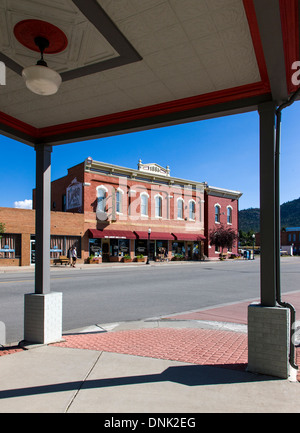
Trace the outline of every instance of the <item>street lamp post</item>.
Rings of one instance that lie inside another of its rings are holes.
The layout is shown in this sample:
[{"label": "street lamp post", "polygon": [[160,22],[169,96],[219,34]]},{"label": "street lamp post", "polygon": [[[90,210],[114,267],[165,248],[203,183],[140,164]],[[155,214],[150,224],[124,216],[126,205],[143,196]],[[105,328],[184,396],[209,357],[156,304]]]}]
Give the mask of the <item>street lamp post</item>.
[{"label": "street lamp post", "polygon": [[255,235],[253,232],[252,236],[253,242],[253,259],[254,261],[254,256],[255,242]]},{"label": "street lamp post", "polygon": [[149,260],[150,250],[150,242],[151,228],[149,228],[148,231],[147,247],[147,260],[146,264],[148,265],[150,264]]}]

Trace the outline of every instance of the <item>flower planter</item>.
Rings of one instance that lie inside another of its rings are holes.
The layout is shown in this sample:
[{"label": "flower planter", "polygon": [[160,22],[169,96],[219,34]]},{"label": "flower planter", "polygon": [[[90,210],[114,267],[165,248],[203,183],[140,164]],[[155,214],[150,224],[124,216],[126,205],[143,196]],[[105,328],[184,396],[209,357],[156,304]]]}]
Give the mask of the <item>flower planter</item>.
[{"label": "flower planter", "polygon": [[98,259],[94,259],[90,262],[93,264],[95,263],[96,264],[102,263],[102,258],[96,258]]},{"label": "flower planter", "polygon": [[102,263],[102,257],[97,257],[99,258],[94,258],[92,259],[88,258],[86,262],[89,264],[97,264]]},{"label": "flower planter", "polygon": [[119,262],[121,259],[121,257],[117,256],[110,256],[109,258],[109,262]]}]

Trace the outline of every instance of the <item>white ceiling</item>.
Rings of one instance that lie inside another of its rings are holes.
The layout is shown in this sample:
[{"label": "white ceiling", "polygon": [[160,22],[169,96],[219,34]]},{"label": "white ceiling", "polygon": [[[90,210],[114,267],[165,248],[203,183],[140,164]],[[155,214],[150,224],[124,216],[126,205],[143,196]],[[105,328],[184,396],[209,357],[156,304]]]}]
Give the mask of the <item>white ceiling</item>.
[{"label": "white ceiling", "polygon": [[[7,68],[6,86],[0,86],[0,110],[20,120],[38,128],[105,115],[203,94],[257,82],[261,80],[246,16],[242,0],[97,0],[101,6],[141,56],[141,61],[63,82],[58,94],[48,97],[40,97],[27,90],[21,77]],[[22,66],[36,63],[38,54],[30,51],[17,42],[13,34],[13,25],[22,20],[32,18],[45,20],[55,25],[65,32],[70,42],[64,53],[44,55],[48,65],[59,71],[71,70],[83,65],[91,64],[118,55],[112,47],[77,8],[71,0],[27,0],[22,2],[15,0],[2,0],[0,7],[0,50]]]}]

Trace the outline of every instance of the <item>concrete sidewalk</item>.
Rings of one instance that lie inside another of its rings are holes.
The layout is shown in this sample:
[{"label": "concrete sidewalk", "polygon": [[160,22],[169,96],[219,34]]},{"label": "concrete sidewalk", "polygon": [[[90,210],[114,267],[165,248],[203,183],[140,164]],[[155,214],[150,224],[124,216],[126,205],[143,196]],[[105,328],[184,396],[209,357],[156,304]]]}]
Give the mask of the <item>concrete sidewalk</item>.
[{"label": "concrete sidewalk", "polygon": [[[64,333],[62,341],[55,344],[0,348],[0,413],[72,413],[133,414],[178,414],[266,412],[283,413],[300,412],[300,383],[247,372],[247,306],[255,300],[246,301],[167,316],[147,319],[142,321],[92,325],[84,329],[74,330]],[[298,316],[300,309],[300,291],[283,294],[283,299],[295,306]],[[142,266],[143,264],[108,264],[105,266]],[[296,363],[300,365],[300,344],[296,349]],[[78,269],[97,267],[104,265],[79,265]],[[127,416],[128,420],[139,418]],[[62,269],[54,266],[50,270]],[[139,425],[144,429],[148,424]],[[7,272],[16,272],[10,268]]]},{"label": "concrete sidewalk", "polygon": [[[174,414],[269,412],[300,412],[300,383],[267,376],[257,375],[247,372],[247,328],[244,324],[208,320],[210,311],[206,310],[206,320],[183,320],[180,316],[151,319],[144,321],[97,325],[64,334],[64,341],[56,344],[29,346],[24,350],[18,347],[0,351],[0,369],[1,373],[0,388],[0,412],[21,413],[115,413]],[[228,317],[230,306],[223,306],[222,317]]]},{"label": "concrete sidewalk", "polygon": [[[149,266],[144,262],[130,262],[126,263],[120,262],[104,262],[100,264],[95,264],[77,263],[75,268],[69,265],[60,265],[50,264],[50,271],[63,270],[71,270],[98,269],[117,268],[132,267],[155,266],[163,266],[167,265],[174,266],[186,266],[190,265],[195,266],[211,264],[220,262],[216,261],[169,261],[159,262],[150,261]],[[31,265],[29,266],[0,266],[0,274],[12,273],[19,272],[35,272],[35,265]],[[242,260],[236,260],[241,262]]]}]

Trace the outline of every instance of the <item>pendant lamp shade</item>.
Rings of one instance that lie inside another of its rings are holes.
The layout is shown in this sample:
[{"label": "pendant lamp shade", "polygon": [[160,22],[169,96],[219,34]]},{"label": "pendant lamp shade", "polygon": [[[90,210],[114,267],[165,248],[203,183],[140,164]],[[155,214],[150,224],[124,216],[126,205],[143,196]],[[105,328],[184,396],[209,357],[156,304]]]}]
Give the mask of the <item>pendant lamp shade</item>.
[{"label": "pendant lamp shade", "polygon": [[22,75],[25,81],[27,88],[33,92],[39,95],[51,95],[55,94],[58,90],[60,86],[62,81],[61,76],[57,72],[46,66],[38,65],[34,65],[25,68],[22,72]]}]

